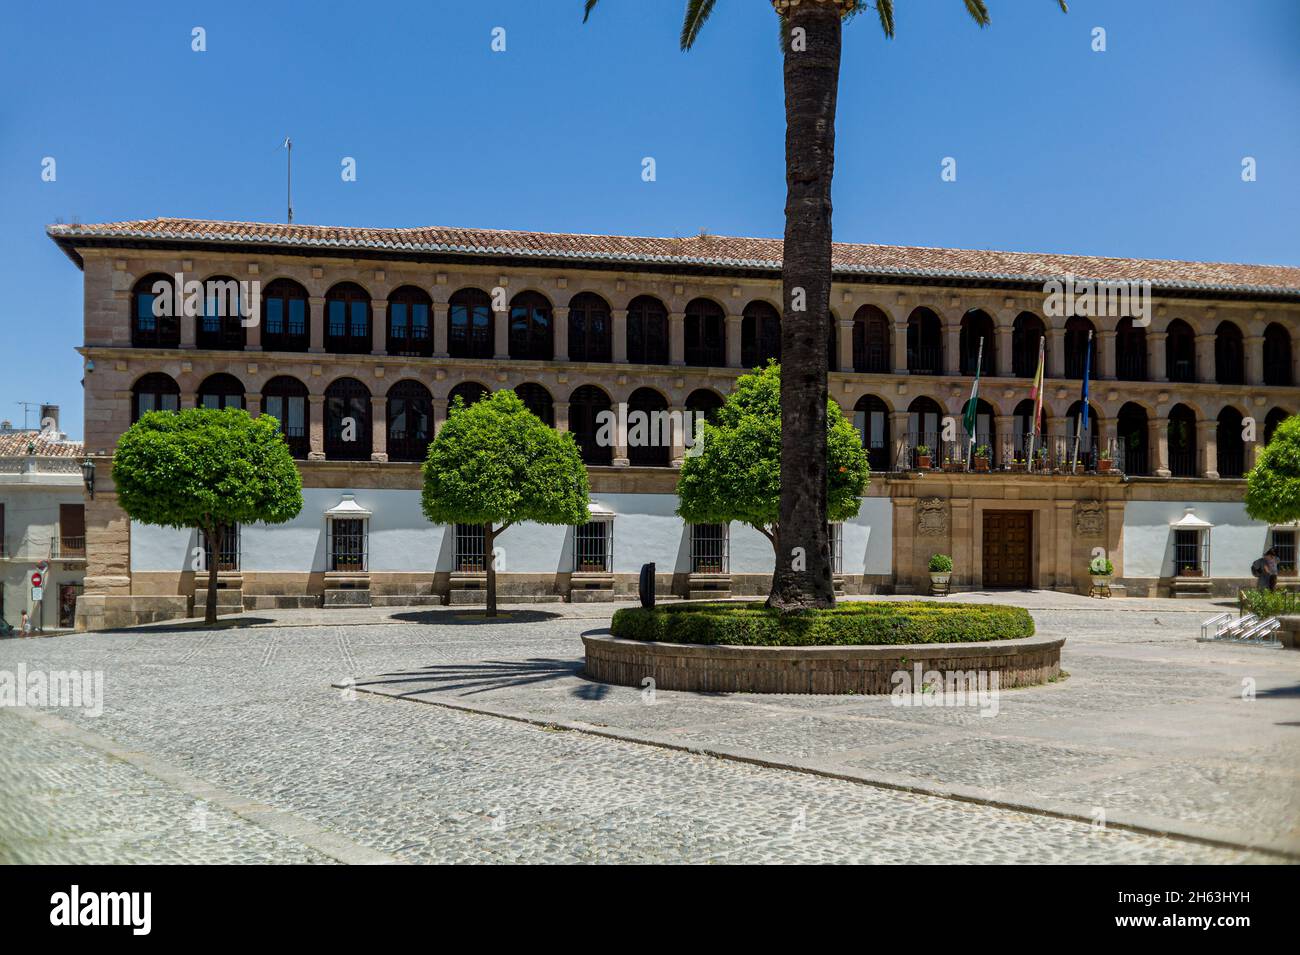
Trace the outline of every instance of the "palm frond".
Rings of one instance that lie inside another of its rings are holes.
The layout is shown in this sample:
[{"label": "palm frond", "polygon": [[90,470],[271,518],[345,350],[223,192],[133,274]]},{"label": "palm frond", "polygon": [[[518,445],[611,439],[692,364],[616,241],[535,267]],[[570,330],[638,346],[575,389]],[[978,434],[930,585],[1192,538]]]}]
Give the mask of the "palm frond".
[{"label": "palm frond", "polygon": [[591,13],[597,4],[599,0],[586,0],[584,7],[583,22],[586,23]]},{"label": "palm frond", "polygon": [[990,22],[989,14],[987,8],[982,0],[965,0],[965,5],[971,16],[981,28],[987,26]]},{"label": "palm frond", "polygon": [[1068,13],[1068,8],[1066,0],[1058,0],[1058,3],[1063,13]]},{"label": "palm frond", "polygon": [[877,0],[876,7],[884,35],[888,38],[892,39],[895,34],[893,7],[893,0]]},{"label": "palm frond", "polygon": [[715,5],[716,0],[688,0],[680,40],[681,50],[686,51],[691,49],[702,27],[709,17]]}]

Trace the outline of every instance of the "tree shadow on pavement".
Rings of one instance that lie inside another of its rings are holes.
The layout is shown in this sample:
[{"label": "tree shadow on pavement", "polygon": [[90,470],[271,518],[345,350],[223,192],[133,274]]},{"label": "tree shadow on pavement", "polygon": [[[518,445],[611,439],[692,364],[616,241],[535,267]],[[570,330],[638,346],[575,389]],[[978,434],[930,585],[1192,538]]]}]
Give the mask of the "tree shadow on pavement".
[{"label": "tree shadow on pavement", "polygon": [[[583,678],[584,663],[580,660],[562,660],[550,658],[533,658],[525,660],[491,660],[478,662],[431,665],[417,670],[388,673],[358,681],[353,685],[359,689],[410,685],[400,693],[384,693],[397,697],[408,696],[425,692],[453,692],[461,696],[469,696],[488,691],[546,683],[572,677]],[[604,684],[586,682],[573,691],[574,695],[587,700],[604,698],[610,688]]]},{"label": "tree shadow on pavement", "polygon": [[481,609],[468,608],[461,610],[446,608],[446,609],[398,613],[391,615],[391,619],[407,623],[473,626],[477,625],[494,624],[534,623],[563,618],[561,614],[536,610],[498,611],[497,617],[486,617]]}]

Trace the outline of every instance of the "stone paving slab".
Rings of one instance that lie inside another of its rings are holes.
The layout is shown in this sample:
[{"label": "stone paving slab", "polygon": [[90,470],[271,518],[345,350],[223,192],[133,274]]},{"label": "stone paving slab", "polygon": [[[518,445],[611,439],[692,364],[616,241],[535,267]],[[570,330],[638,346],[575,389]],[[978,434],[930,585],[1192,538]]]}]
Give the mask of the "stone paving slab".
[{"label": "stone paving slab", "polygon": [[[85,861],[336,861],[307,843],[331,839],[404,862],[759,862],[1252,863],[1280,861],[1277,855],[1189,842],[684,752],[329,687],[365,673],[408,674],[388,691],[429,695],[456,706],[518,704],[548,720],[570,712],[597,729],[676,738],[717,727],[757,741],[776,758],[795,745],[829,760],[889,752],[967,731],[966,723],[876,714],[868,700],[763,699],[663,693],[647,708],[638,690],[594,684],[580,677],[581,632],[606,626],[610,607],[547,607],[492,621],[420,611],[303,611],[248,615],[264,622],[210,632],[166,625],[38,640],[0,640],[0,668],[102,669],[106,677],[103,715],[63,707],[54,717],[85,735],[68,735],[40,709],[21,715],[0,709],[0,857],[30,861],[75,861],[82,845]],[[226,794],[238,811],[213,807],[220,824],[190,833],[191,790],[206,788]],[[141,757],[128,764],[88,744],[93,737]],[[1287,737],[1273,743],[1273,759],[1295,759]],[[848,749],[836,738],[854,732]]]}]

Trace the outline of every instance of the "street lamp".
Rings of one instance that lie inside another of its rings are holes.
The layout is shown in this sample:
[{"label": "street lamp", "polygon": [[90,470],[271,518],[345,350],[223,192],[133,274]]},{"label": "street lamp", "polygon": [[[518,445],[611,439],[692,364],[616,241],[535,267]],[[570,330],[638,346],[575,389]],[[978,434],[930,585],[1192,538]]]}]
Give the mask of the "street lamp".
[{"label": "street lamp", "polygon": [[90,500],[94,499],[95,474],[96,466],[91,458],[87,457],[81,464],[81,469],[85,486],[89,494]]}]

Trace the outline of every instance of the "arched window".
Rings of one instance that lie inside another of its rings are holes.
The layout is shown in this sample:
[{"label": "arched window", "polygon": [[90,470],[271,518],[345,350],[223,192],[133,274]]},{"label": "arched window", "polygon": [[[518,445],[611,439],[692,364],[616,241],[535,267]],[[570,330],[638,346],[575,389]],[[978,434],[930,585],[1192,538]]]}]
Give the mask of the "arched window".
[{"label": "arched window", "polygon": [[922,453],[921,449],[934,461],[939,460],[940,454],[942,408],[936,401],[928,397],[922,396],[913,400],[908,409],[908,433],[905,451],[908,455],[903,465],[907,467],[919,467],[918,458]]},{"label": "arched window", "polygon": [[552,397],[549,392],[544,386],[534,383],[526,383],[514,388],[515,394],[532,413],[548,426],[554,427],[554,409]]},{"label": "arched window", "polygon": [[858,400],[854,408],[854,423],[862,438],[863,445],[868,455],[869,466],[873,472],[884,472],[892,470],[890,435],[890,418],[888,406],[879,398],[873,395],[867,395]]},{"label": "arched window", "polygon": [[336,285],[328,291],[325,297],[325,346],[327,353],[366,354],[372,351],[371,325],[372,317],[371,297],[367,291],[355,283],[345,282]]},{"label": "arched window", "polygon": [[1179,477],[1193,477],[1197,475],[1196,448],[1196,421],[1194,412],[1185,405],[1179,404],[1169,411],[1167,435],[1169,466],[1172,476]]},{"label": "arched window", "polygon": [[711,389],[697,389],[688,395],[684,407],[690,414],[703,413],[705,421],[711,424],[716,423],[718,410],[722,407],[724,399]]},{"label": "arched window", "polygon": [[1169,382],[1194,382],[1196,373],[1195,337],[1191,327],[1182,319],[1176,319],[1168,325],[1166,332],[1166,372]]},{"label": "arched window", "polygon": [[1242,414],[1232,407],[1224,407],[1217,417],[1216,440],[1217,470],[1220,478],[1241,478],[1245,472],[1245,449],[1242,433]]},{"label": "arched window", "polygon": [[298,379],[288,376],[277,376],[266,383],[262,390],[262,414],[276,419],[293,457],[299,459],[307,459],[310,449],[309,429],[310,425],[310,407],[307,387]]},{"label": "arched window", "polygon": [[[1022,378],[1033,378],[1037,372],[1040,350],[1040,342],[1045,338],[1045,327],[1043,321],[1036,315],[1030,312],[1023,312],[1013,321],[1012,340],[1013,375]],[[1048,357],[1044,348],[1043,353],[1045,366]]]},{"label": "arched window", "polygon": [[140,279],[134,286],[131,297],[132,343],[133,347],[178,348],[180,341],[180,319],[175,306],[173,281],[167,276],[155,273]]},{"label": "arched window", "polygon": [[1244,384],[1244,350],[1241,330],[1229,320],[1220,323],[1216,331],[1215,345],[1216,379],[1217,384]]},{"label": "arched window", "polygon": [[196,318],[196,347],[200,349],[221,350],[242,350],[245,346],[245,329],[242,321],[244,305],[241,299],[239,282],[228,276],[214,276],[203,282],[202,314]]},{"label": "arched window", "polygon": [[570,360],[577,362],[595,362],[606,363],[612,361],[612,330],[609,306],[601,296],[587,291],[573,297],[569,304],[568,351]]},{"label": "arched window", "polygon": [[744,368],[753,368],[766,365],[769,358],[780,361],[781,349],[781,334],[780,317],[775,308],[763,301],[754,301],[745,307],[741,324],[741,360]]},{"label": "arched window", "polygon": [[1268,386],[1290,386],[1294,383],[1292,369],[1292,347],[1291,336],[1285,327],[1278,323],[1271,323],[1265,330],[1263,338],[1263,383]]},{"label": "arched window", "polygon": [[722,308],[708,299],[698,298],[687,304],[684,323],[685,341],[685,362],[687,366],[702,367],[722,367],[726,365],[725,348],[725,318]]},{"label": "arched window", "polygon": [[552,312],[550,303],[541,294],[534,292],[522,292],[512,300],[509,315],[509,354],[512,359],[527,360],[549,360],[553,358]]},{"label": "arched window", "polygon": [[352,378],[340,378],[331,383],[325,392],[324,413],[324,441],[326,458],[333,460],[369,460],[372,452],[372,425],[370,392],[363,384]]},{"label": "arched window", "polygon": [[667,412],[668,408],[666,400],[652,388],[640,388],[633,392],[628,401],[628,423],[627,446],[629,463],[634,466],[667,467],[671,464],[672,424]]},{"label": "arched window", "polygon": [[1121,456],[1116,465],[1126,474],[1141,476],[1150,475],[1149,436],[1149,424],[1147,412],[1142,406],[1130,402],[1122,406],[1117,417],[1117,434]]},{"label": "arched window", "polygon": [[1115,340],[1115,367],[1118,380],[1143,381],[1147,379],[1147,352],[1146,329],[1136,325],[1131,317],[1125,317],[1118,322]]},{"label": "arched window", "polygon": [[584,462],[589,465],[607,465],[612,464],[613,436],[609,435],[610,440],[599,440],[600,424],[597,418],[601,412],[612,411],[610,397],[599,387],[587,385],[576,389],[569,398],[569,429],[578,445]]},{"label": "arched window", "polygon": [[[1041,416],[1035,430],[1034,413],[1035,402],[1031,399],[1024,399],[1017,404],[1013,412],[1012,422],[1011,448],[1014,459],[1029,462],[1032,444],[1032,458],[1041,459],[1040,451],[1048,447],[1048,421],[1046,405],[1041,408]],[[1039,466],[1039,462],[1035,462],[1035,467]]]},{"label": "arched window", "polygon": [[451,357],[460,358],[483,359],[494,357],[495,351],[494,317],[491,306],[491,297],[485,292],[476,288],[465,288],[453,294],[449,300],[448,351]]},{"label": "arched window", "polygon": [[218,410],[228,408],[244,408],[244,388],[241,382],[230,374],[214,374],[203,381],[198,390],[197,397],[197,407]]},{"label": "arched window", "polygon": [[310,344],[310,313],[307,290],[298,283],[287,279],[277,279],[269,284],[262,294],[262,348],[267,351],[306,352]]},{"label": "arched window", "polygon": [[431,328],[432,301],[429,295],[417,287],[408,285],[400,288],[389,295],[387,313],[387,350],[389,354],[416,357],[427,357],[432,355],[433,347]]},{"label": "arched window", "polygon": [[910,374],[939,375],[942,371],[942,325],[937,315],[928,308],[921,307],[914,310],[908,318],[907,341],[908,369]]},{"label": "arched window", "polygon": [[661,301],[651,296],[638,296],[628,305],[627,344],[627,359],[629,363],[662,365],[669,363],[669,335],[667,310]]},{"label": "arched window", "polygon": [[427,456],[428,446],[433,437],[432,399],[428,390],[419,382],[408,379],[394,384],[387,393],[387,425],[386,444],[389,461],[423,461]]},{"label": "arched window", "polygon": [[854,317],[852,336],[853,371],[867,373],[890,373],[891,363],[888,319],[880,309],[871,305],[865,305],[858,309]]},{"label": "arched window", "polygon": [[1292,414],[1281,408],[1274,408],[1266,415],[1264,430],[1264,439],[1265,447],[1270,442],[1276,429]]},{"label": "arched window", "polygon": [[[1088,427],[1082,433],[1077,446],[1077,460],[1087,468],[1094,469],[1097,456],[1100,450],[1100,431],[1097,407],[1089,402],[1088,409]],[[1075,437],[1080,428],[1083,405],[1082,401],[1075,401],[1066,412],[1066,446],[1065,451],[1071,461],[1075,461]]]},{"label": "arched window", "polygon": [[996,337],[993,319],[985,312],[979,309],[973,309],[966,312],[961,321],[960,334],[960,360],[961,374],[965,376],[973,376],[982,346],[981,375],[990,376],[996,374]]},{"label": "arched window", "polygon": [[149,373],[137,380],[132,389],[132,423],[136,422],[145,413],[155,411],[179,411],[180,389],[176,382],[168,375],[161,373]]},{"label": "arched window", "polygon": [[1071,316],[1065,323],[1065,378],[1082,379],[1087,364],[1090,379],[1096,379],[1099,370],[1096,356],[1097,340],[1093,334],[1089,346],[1089,335],[1094,332],[1093,324],[1087,319],[1079,316]]},{"label": "arched window", "polygon": [[465,407],[469,407],[491,394],[487,388],[477,382],[464,382],[453,387],[448,395],[449,415],[457,397],[461,399]]}]

